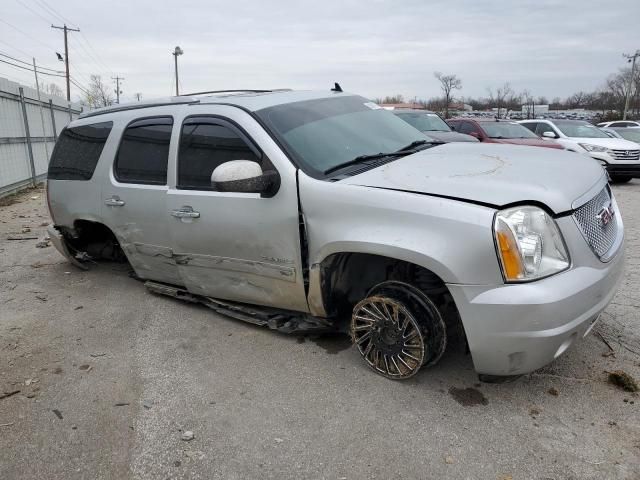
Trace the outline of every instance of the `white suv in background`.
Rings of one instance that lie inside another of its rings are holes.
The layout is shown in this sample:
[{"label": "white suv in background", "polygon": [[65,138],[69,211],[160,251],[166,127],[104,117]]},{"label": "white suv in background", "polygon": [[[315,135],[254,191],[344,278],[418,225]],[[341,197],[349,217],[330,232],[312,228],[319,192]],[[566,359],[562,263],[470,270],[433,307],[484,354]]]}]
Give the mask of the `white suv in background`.
[{"label": "white suv in background", "polygon": [[640,122],[634,121],[622,120],[624,121],[615,121],[598,123],[597,126],[601,128],[608,127],[625,127],[623,128],[629,127],[633,128],[636,127],[640,127]]},{"label": "white suv in background", "polygon": [[519,122],[532,131],[543,138],[552,139],[564,146],[567,150],[586,154],[599,161],[606,169],[613,182],[627,182],[633,178],[640,178],[640,150],[636,143],[621,139],[609,137],[606,133],[586,121],[574,120],[538,120],[524,120]]}]

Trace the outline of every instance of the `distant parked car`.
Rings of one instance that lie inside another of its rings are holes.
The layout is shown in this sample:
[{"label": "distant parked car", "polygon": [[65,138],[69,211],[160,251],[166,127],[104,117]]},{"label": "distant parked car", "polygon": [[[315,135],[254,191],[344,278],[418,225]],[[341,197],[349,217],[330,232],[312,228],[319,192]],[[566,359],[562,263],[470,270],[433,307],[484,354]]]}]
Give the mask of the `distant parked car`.
[{"label": "distant parked car", "polygon": [[599,128],[585,121],[575,120],[526,120],[519,122],[536,134],[556,141],[571,151],[587,154],[601,163],[606,168],[613,182],[626,182],[633,178],[640,178],[640,150],[637,144],[624,139],[612,138]]},{"label": "distant parked car", "polygon": [[391,111],[397,116],[419,130],[425,133],[430,137],[436,140],[444,142],[476,142],[479,140],[472,136],[452,131],[448,124],[439,116],[435,113],[430,111],[410,109],[400,109]]},{"label": "distant parked car", "polygon": [[640,128],[615,127],[602,128],[604,132],[615,138],[621,138],[633,142],[635,142],[640,149]]},{"label": "distant parked car", "polygon": [[618,121],[602,122],[597,124],[597,126],[601,128],[608,127],[624,128],[631,127],[640,127],[640,122],[634,121],[628,121],[624,120],[626,121]]},{"label": "distant parked car", "polygon": [[514,121],[491,119],[466,119],[456,118],[448,121],[448,123],[456,132],[470,135],[485,143],[496,143],[546,147],[550,148],[563,149],[561,145],[555,142],[551,142],[544,140],[526,128]]}]

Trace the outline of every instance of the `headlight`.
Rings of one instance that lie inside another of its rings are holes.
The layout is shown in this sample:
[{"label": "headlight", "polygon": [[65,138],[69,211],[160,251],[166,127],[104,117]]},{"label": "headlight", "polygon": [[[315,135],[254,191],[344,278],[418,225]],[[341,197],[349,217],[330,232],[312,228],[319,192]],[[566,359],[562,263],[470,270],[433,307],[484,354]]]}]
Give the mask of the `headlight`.
[{"label": "headlight", "polygon": [[542,278],[567,269],[571,263],[561,234],[554,220],[542,209],[532,206],[519,206],[499,211],[496,215],[494,221],[494,231],[497,253],[505,280],[509,282],[519,282]]},{"label": "headlight", "polygon": [[595,145],[579,143],[580,146],[589,152],[598,152],[602,153],[603,152],[607,152],[608,149],[605,147]]}]

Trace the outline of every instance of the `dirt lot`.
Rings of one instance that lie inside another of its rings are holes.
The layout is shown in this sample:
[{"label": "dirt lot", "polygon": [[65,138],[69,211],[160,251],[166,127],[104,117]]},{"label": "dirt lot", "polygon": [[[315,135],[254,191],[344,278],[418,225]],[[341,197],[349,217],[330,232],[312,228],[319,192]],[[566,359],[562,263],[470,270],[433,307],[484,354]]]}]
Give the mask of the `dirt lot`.
[{"label": "dirt lot", "polygon": [[[48,218],[43,190],[26,192],[13,204],[0,208],[0,479],[149,478],[272,478],[355,479],[368,478],[545,479],[640,479],[640,398],[608,383],[606,371],[620,369],[640,379],[640,182],[614,187],[627,225],[627,274],[618,294],[591,335],[550,366],[509,384],[479,384],[468,355],[451,352],[436,366],[401,384],[371,374],[344,337],[296,339],[218,316],[210,310],[148,293],[141,283],[129,277],[123,265],[101,264],[84,273],[70,265],[50,246],[38,249]],[[185,430],[195,433],[191,442],[180,439]],[[38,238],[10,241],[13,235]]]}]

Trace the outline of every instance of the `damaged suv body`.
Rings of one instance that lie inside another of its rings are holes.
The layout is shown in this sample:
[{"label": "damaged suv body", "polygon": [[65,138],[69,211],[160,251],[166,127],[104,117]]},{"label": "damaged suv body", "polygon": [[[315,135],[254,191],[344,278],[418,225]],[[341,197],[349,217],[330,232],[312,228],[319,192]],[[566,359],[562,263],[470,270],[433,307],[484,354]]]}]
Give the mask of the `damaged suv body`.
[{"label": "damaged suv body", "polygon": [[465,336],[477,373],[488,375],[517,375],[537,369],[562,354],[573,342],[586,335],[615,292],[623,267],[623,223],[603,169],[588,158],[566,152],[517,146],[473,144],[439,144],[367,99],[339,91],[328,92],[256,91],[200,94],[89,112],[69,125],[59,138],[49,169],[48,198],[54,225],[48,230],[57,249],[82,269],[88,259],[127,260],[150,290],[203,304],[237,318],[283,331],[306,331],[346,327],[367,366],[394,380],[408,378],[440,358],[453,334]]}]

